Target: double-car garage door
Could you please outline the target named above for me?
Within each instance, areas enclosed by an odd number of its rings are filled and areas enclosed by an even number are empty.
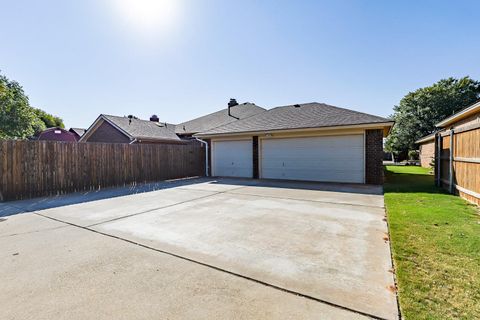
[[[359,183],[364,183],[364,137],[362,133],[353,135],[323,136],[295,138],[270,138],[260,139],[258,157],[260,178],[273,179],[340,182]],[[212,145],[212,163],[214,176],[241,177],[251,178],[253,174],[253,152],[252,139],[246,140],[224,141],[214,141]]]

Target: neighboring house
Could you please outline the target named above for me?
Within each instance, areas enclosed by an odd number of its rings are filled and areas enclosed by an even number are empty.
[[[415,142],[419,147],[419,155],[421,167],[428,168],[432,167],[432,161],[435,157],[435,139],[436,133],[433,133],[423,137],[416,141]]]
[[[123,117],[101,114],[83,135],[79,141],[84,142],[126,143],[186,143],[175,134],[175,125],[166,123],[160,123],[158,118],[155,114],[149,120],[142,120],[131,116]]]
[[[49,128],[41,132],[38,136],[38,140],[45,141],[54,141],[73,142],[77,142],[77,138],[76,135],[64,129],[56,127],[52,127],[54,128]]]
[[[70,132],[74,134],[77,138],[77,142],[85,132],[87,130],[80,128],[70,128],[69,131]]]
[[[480,100],[474,104],[447,118],[436,125],[436,127],[444,131],[437,133],[436,142],[436,177],[437,185],[441,186],[447,189],[452,193],[457,193],[463,198],[480,206]]]
[[[274,108],[270,110],[193,135],[210,142],[210,161],[211,175],[216,176],[317,181],[377,184],[383,184],[383,138],[387,136],[394,122],[389,119],[319,103],[307,103]]]
[[[267,110],[252,103],[246,103],[238,104],[235,99],[230,99],[230,101],[227,108],[177,125],[175,131],[180,137],[190,137],[194,134],[206,131],[230,123],[253,116],[266,111]]]

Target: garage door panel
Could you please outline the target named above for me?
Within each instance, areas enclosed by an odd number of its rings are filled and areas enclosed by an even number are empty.
[[[262,140],[262,153],[261,166],[262,178],[319,181],[346,182],[362,183],[364,180],[364,156],[363,135],[351,135],[347,136],[337,136],[281,139],[268,139]]]
[[[215,176],[236,177],[247,177],[251,178],[253,174],[252,145],[251,140],[239,140],[237,141],[218,141],[213,143],[213,173]]]

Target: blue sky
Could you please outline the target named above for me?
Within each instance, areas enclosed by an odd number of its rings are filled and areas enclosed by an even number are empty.
[[[391,114],[392,108],[408,92],[450,76],[459,77],[468,75],[480,81],[479,1],[349,1],[217,0],[19,0],[12,1],[0,0],[0,70],[8,77],[22,84],[33,105],[63,118],[67,127],[88,127],[100,113],[123,115],[133,114],[144,119],[155,113],[164,121],[177,123],[223,108],[231,97],[243,102],[248,101],[267,108],[288,104],[317,101],[383,116]]]

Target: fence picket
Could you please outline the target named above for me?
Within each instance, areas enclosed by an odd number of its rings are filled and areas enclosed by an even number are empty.
[[[204,175],[204,162],[197,159],[204,159],[204,149],[197,143],[190,143],[174,145],[152,144],[138,144],[134,145],[122,144],[88,143],[71,143],[47,141],[12,141],[0,141],[0,201],[22,199],[33,197],[119,186],[170,179]]]

